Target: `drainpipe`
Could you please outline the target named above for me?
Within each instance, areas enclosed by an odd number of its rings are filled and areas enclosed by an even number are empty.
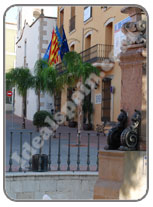
[[[111,121],[114,121],[114,97],[115,87],[113,86],[111,86]]]
[[[112,122],[114,119],[114,94],[112,92],[112,107],[110,108],[112,108],[111,112],[112,112],[111,116]]]

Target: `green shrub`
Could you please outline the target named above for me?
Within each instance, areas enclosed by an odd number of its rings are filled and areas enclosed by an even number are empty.
[[[51,126],[47,123],[45,123],[45,120],[47,116],[51,119],[53,120],[53,116],[47,111],[44,110],[40,111],[39,111],[34,114],[33,119],[33,124],[38,127],[43,127],[48,126],[46,127]]]

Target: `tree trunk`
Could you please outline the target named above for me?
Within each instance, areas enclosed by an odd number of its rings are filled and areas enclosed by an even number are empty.
[[[79,105],[78,103],[78,133],[81,133],[82,127],[82,101]]]
[[[80,138],[81,140],[81,132],[83,125],[82,127],[83,113],[82,107],[83,99],[82,101],[80,97],[80,101],[81,100],[77,107],[78,109],[78,137],[80,133]],[[80,84],[79,88],[78,86],[78,91],[81,91],[80,86],[82,85]],[[78,80],[81,82],[79,83],[82,83],[82,79]],[[78,140],[79,140],[78,138],[77,140],[77,144],[79,144]]]
[[[38,96],[38,109],[36,110],[40,111],[40,91],[39,89],[37,94]]]
[[[22,97],[22,110],[23,108],[22,115],[23,120],[22,123],[22,128],[25,129],[26,125],[25,127],[25,122],[26,108],[26,95]]]

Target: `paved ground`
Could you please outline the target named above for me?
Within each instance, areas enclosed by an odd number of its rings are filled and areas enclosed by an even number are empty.
[[[68,133],[71,133],[70,144],[70,164],[71,170],[76,170],[77,164],[78,155],[77,134],[77,128],[71,128],[64,126],[60,126],[57,130],[56,134],[56,138],[51,137],[51,170],[57,170],[58,151],[59,141],[59,133],[61,133],[61,147],[60,152],[61,170],[66,170],[67,168],[68,152]],[[20,133],[22,130],[23,134],[23,141],[22,145],[25,143],[29,144],[30,142],[30,132],[32,132],[32,138],[33,140],[36,136],[40,136],[36,129],[35,125],[34,127],[31,121],[26,120],[26,129],[24,130],[21,129],[22,124],[22,120],[21,118],[14,115],[14,119],[13,128],[12,130],[12,114],[7,112],[6,117],[6,169],[8,172],[9,166],[10,144],[10,132],[12,131],[13,132],[13,136],[12,153],[16,152],[19,156],[20,152]],[[94,131],[82,131],[81,135],[80,150],[80,169],[82,170],[86,170],[87,168],[87,159],[89,158],[90,159],[90,170],[96,170],[97,156],[97,152],[98,140],[97,133]],[[49,150],[49,140],[45,140],[42,150],[42,153],[47,154],[48,154]],[[100,136],[100,143],[99,148],[102,149],[106,144],[106,137],[101,135]],[[19,166],[18,162],[17,162],[13,160],[12,168],[14,171],[18,171]],[[90,133],[90,136],[89,157],[87,152],[88,150],[88,133]],[[26,162],[26,166],[24,170],[28,170],[29,166],[29,162],[27,160]],[[39,149],[37,152],[32,153],[34,154],[39,153]],[[22,151],[24,150],[22,147]]]

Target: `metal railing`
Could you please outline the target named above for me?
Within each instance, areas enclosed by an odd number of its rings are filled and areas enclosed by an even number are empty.
[[[84,62],[90,62],[88,63],[100,62],[107,59],[109,60],[110,54],[112,53],[113,49],[113,45],[97,44],[85,50],[78,54],[80,54],[82,58],[83,63]],[[59,73],[63,73],[65,71],[62,68],[62,63],[60,63],[56,65],[56,69],[57,69]]]
[[[109,56],[112,51],[113,47],[112,45],[97,44],[81,52],[80,54],[82,58],[83,62],[88,62],[92,63],[102,61],[106,59],[109,59]]]
[[[60,64],[59,62],[56,66],[56,70],[57,70],[59,74],[61,74],[65,72],[65,68],[64,70],[62,66],[62,61]]]
[[[75,16],[71,17],[71,19],[69,21],[69,32],[73,31],[75,28]]]
[[[12,131],[10,133],[9,144],[6,145],[6,172],[12,172],[14,171],[19,172],[32,171],[32,159],[35,154],[42,155],[47,155],[48,159],[48,171],[98,171],[99,162],[98,159],[98,154],[101,147],[102,150],[103,145],[102,140],[103,137],[101,133],[90,133],[82,132],[81,134],[73,133],[56,133],[56,139],[54,136],[50,136],[47,141],[45,139],[44,145],[34,152],[34,148],[33,144],[34,140],[34,135],[32,131],[26,132],[20,131],[16,132]],[[29,159],[26,159],[25,154],[27,157],[27,151],[28,153]],[[25,150],[25,146],[29,146],[28,149]],[[18,157],[14,159],[15,153]]]

